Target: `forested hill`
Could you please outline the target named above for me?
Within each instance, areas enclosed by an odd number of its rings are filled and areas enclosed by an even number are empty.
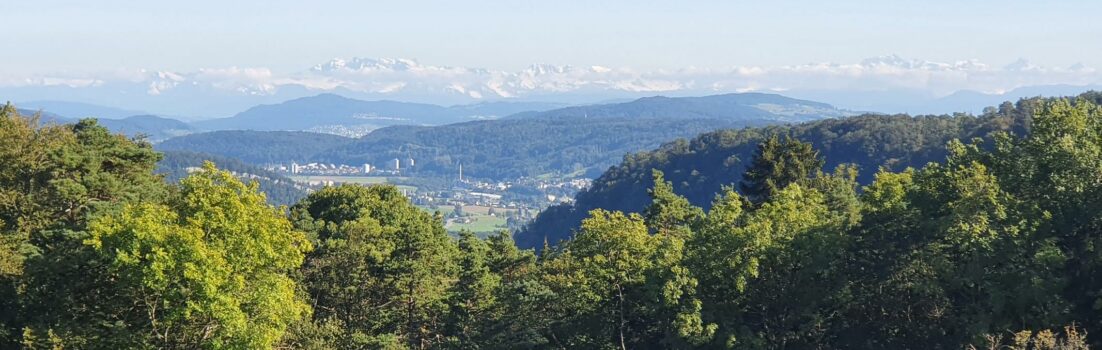
[[[776,94],[754,93],[733,93],[695,97],[672,97],[658,96],[642,98],[627,102],[569,107],[536,113],[522,113],[509,118],[640,118],[689,119],[719,119],[741,121],[797,122],[849,116],[855,113],[835,108],[829,104],[791,98]]]
[[[631,118],[600,118],[509,119],[460,123],[433,127],[397,126],[379,129],[351,143],[324,151],[313,158],[324,162],[354,164],[370,163],[381,164],[389,159],[412,157],[418,161],[415,171],[425,174],[445,175],[457,173],[459,163],[463,165],[464,174],[475,177],[498,179],[540,175],[546,173],[573,173],[579,171],[595,176],[620,160],[623,154],[656,147],[666,140],[693,136],[710,130],[751,125],[764,125],[765,121],[738,121],[715,119],[693,119]]]
[[[136,137],[140,136],[151,142],[158,142],[176,136],[185,135],[194,131],[189,124],[173,119],[150,115],[135,115],[118,119],[111,119],[99,118],[97,123],[114,132],[124,134],[130,137]],[[19,108],[19,113],[28,116],[38,116],[41,122],[57,124],[76,124],[80,119],[62,115],[50,110],[36,110]]]
[[[334,135],[308,132],[290,131],[216,131],[212,132],[194,134],[173,138],[156,145],[156,149],[162,151],[184,151],[218,155],[239,159],[246,162],[256,164],[298,161],[302,163],[321,151],[351,142],[352,139]]]
[[[189,175],[190,171],[202,168],[206,161],[213,162],[219,169],[228,170],[246,182],[257,181],[261,192],[265,194],[267,202],[273,205],[293,205],[306,196],[307,192],[293,181],[284,176],[232,158],[192,152],[168,151],[162,153],[163,157],[157,164],[156,173],[163,174],[168,183],[176,183]]]
[[[396,158],[415,158],[417,165],[410,173],[426,175],[455,175],[461,163],[466,175],[497,180],[548,174],[585,174],[593,178],[622,159],[624,154],[651,149],[673,139],[689,137],[717,129],[768,125],[847,116],[853,114],[822,103],[795,99],[773,94],[744,93],[694,97],[651,97],[625,102],[561,108],[543,112],[521,113],[499,120],[481,120],[435,126],[419,125],[393,125],[377,129],[355,140],[284,131],[225,131],[190,135],[165,141],[156,147],[161,150],[183,150],[228,156],[254,163],[300,161],[316,161],[341,164],[381,164]],[[249,112],[251,123],[262,123],[267,127],[249,127],[256,130],[294,129],[299,127],[279,127],[280,119],[328,113],[324,107],[338,106],[342,115],[359,113],[361,107],[386,105],[381,102],[368,103],[332,95],[323,95],[312,98],[292,101],[279,105],[259,107]],[[492,103],[476,105],[447,107],[447,113],[482,114],[527,108],[548,108],[549,105]]]
[[[196,123],[199,128],[210,130],[304,130],[321,126],[359,124],[370,124],[376,127],[397,124],[440,124],[460,120],[448,112],[446,108],[434,105],[391,101],[365,101],[348,98],[333,94],[322,94],[316,96],[299,98],[277,104],[256,106],[228,118],[207,120]]]
[[[120,119],[99,119],[99,123],[110,130],[117,133],[122,133],[132,137],[140,135],[154,142],[161,141],[172,137],[184,135],[194,132],[194,129],[188,124],[178,120],[151,115],[136,115]]]
[[[674,185],[677,193],[686,197],[695,205],[707,208],[715,193],[720,192],[722,186],[738,184],[759,141],[772,134],[786,134],[810,143],[827,161],[824,170],[829,171],[841,163],[852,163],[859,167],[859,182],[867,183],[880,166],[897,171],[907,167],[920,167],[928,162],[942,160],[946,154],[945,146],[950,140],[983,137],[996,130],[1007,130],[1019,134],[1026,132],[1032,104],[1037,100],[1021,100],[1017,104],[1005,103],[997,108],[991,108],[982,116],[958,115],[950,116],[865,115],[841,119],[830,119],[788,126],[721,130],[700,135],[688,141],[680,140],[665,144],[656,150],[628,155],[620,164],[611,168],[596,180],[591,188],[578,194],[575,202],[546,209],[515,238],[521,247],[540,247],[546,240],[553,244],[568,237],[589,211],[598,208],[639,213],[649,202],[646,190],[652,186],[651,169],[661,170]]]
[[[259,105],[228,118],[214,119],[197,122],[196,126],[201,129],[210,130],[307,130],[331,128],[337,126],[371,129],[393,125],[438,125],[487,118],[492,119],[524,111],[540,111],[560,107],[560,104],[533,102],[493,102],[445,107],[438,105],[384,100],[368,101],[349,98],[333,94],[322,94],[314,96],[299,98],[272,105]]]

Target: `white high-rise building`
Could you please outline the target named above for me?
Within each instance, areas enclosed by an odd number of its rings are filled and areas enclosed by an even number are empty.
[[[296,162],[292,162],[291,165],[291,173],[294,174],[298,174],[300,171],[300,167]]]
[[[365,175],[370,173],[372,171],[372,167],[371,164],[364,164],[362,170]]]
[[[396,158],[391,161],[390,162],[391,170],[395,170],[396,171],[401,169],[401,167],[400,160]]]

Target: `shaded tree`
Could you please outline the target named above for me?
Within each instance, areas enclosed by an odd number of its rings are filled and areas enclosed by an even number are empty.
[[[741,191],[751,202],[758,203],[769,201],[775,194],[789,185],[803,181],[815,175],[821,171],[824,162],[810,144],[785,136],[783,141],[775,134],[758,145],[750,164],[746,170],[739,185]]]
[[[416,349],[443,343],[448,290],[457,278],[455,259],[458,249],[444,229],[440,218],[431,215],[414,206],[394,186],[369,186],[345,185],[325,188],[312,194],[290,210],[292,219],[300,229],[312,233],[317,249],[308,256],[301,276],[314,311],[312,328],[333,324],[340,330],[339,342],[330,346],[346,348],[408,346]],[[307,340],[292,338],[291,343]]]

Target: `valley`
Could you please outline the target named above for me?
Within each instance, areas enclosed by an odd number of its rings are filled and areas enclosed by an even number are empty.
[[[884,350],[1102,350],[1102,44],[1102,1],[878,1],[864,0],[806,1],[269,1],[247,0],[107,1],[4,1],[0,7],[0,225],[0,350],[134,349],[139,350]]]
[[[822,103],[792,99],[777,95],[750,93],[687,98],[647,98],[626,102],[518,112],[507,108],[531,107],[527,104],[484,104],[446,109],[432,106],[384,101],[370,102],[325,95],[252,108],[232,118],[193,124],[195,128],[235,128],[250,129],[199,132],[158,141],[154,148],[164,151],[201,153],[241,160],[296,181],[304,194],[323,187],[344,184],[394,184],[416,204],[427,208],[485,206],[496,209],[496,215],[468,213],[476,216],[457,215],[455,210],[443,212],[449,231],[455,233],[465,228],[482,235],[505,229],[517,232],[547,207],[573,202],[576,193],[587,188],[593,178],[628,154],[659,146],[663,142],[721,128],[734,128],[842,117],[853,114]],[[431,122],[457,122],[438,126],[394,125],[380,128],[358,138],[291,130],[310,130],[320,123],[341,123],[352,128],[366,118],[387,113],[398,117],[375,117],[371,119],[391,123]],[[517,112],[495,120],[465,121],[425,115],[447,116],[456,113],[488,114],[489,110]],[[104,119],[103,124],[110,129],[114,120]],[[318,119],[319,114],[335,117]]]

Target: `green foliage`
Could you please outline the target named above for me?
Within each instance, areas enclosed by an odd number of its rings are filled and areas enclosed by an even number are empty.
[[[226,171],[218,171],[209,162],[202,171],[182,180],[179,198],[170,206],[151,204],[128,206],[121,213],[100,218],[90,225],[91,236],[85,242],[108,262],[107,273],[112,275],[126,295],[136,298],[136,307],[148,320],[131,326],[134,333],[147,333],[149,345],[159,348],[210,348],[251,349],[272,348],[282,337],[290,323],[302,317],[309,307],[295,296],[295,283],[287,274],[299,266],[310,246],[302,233],[294,231],[282,212],[265,204],[264,198],[255,185],[247,186]]]
[[[0,172],[0,216],[2,223],[3,261],[0,347],[55,348],[266,348],[279,341],[287,325],[309,309],[294,297],[295,285],[286,274],[298,267],[308,246],[302,235],[294,233],[281,211],[264,205],[264,196],[225,173],[209,169],[184,181],[179,188],[169,187],[153,170],[161,156],[146,143],[110,133],[91,119],[67,125],[39,125],[37,119],[22,117],[9,105],[0,119],[5,167]]]
[[[662,233],[671,234],[679,229],[683,229],[693,224],[703,216],[703,211],[699,208],[692,206],[687,199],[674,193],[672,184],[665,181],[662,171],[654,170],[653,176],[654,187],[648,190],[651,200],[651,205],[647,207],[643,214],[649,227],[653,228]]]
[[[545,263],[543,281],[559,296],[555,311],[563,320],[551,325],[550,332],[570,335],[557,340],[564,347],[625,348],[646,344],[650,339],[647,325],[652,321],[644,298],[647,271],[651,268],[657,240],[648,233],[641,216],[595,210],[585,221],[577,237],[569,243],[562,252]]]
[[[1028,330],[1017,331],[1004,340],[1004,334],[990,334],[983,337],[987,349],[1034,350],[1083,350],[1090,349],[1085,335],[1077,326],[1065,326],[1063,332],[1056,332],[1046,329],[1035,332]],[[973,345],[969,345],[966,349],[973,350],[979,349]]]
[[[574,238],[546,255],[545,282],[565,305],[548,324],[562,346],[619,347],[615,330],[627,328],[627,348],[659,343],[669,347],[802,348],[958,348],[967,344],[992,343],[989,335],[1016,329],[1049,329],[1072,323],[1084,325],[1087,335],[1102,330],[1098,317],[1099,294],[1097,245],[1102,219],[1102,110],[1087,99],[1053,99],[1019,103],[1021,113],[1035,113],[1005,130],[1030,133],[1023,137],[997,132],[971,142],[946,141],[944,162],[896,173],[885,167],[859,192],[857,167],[840,164],[833,173],[806,174],[753,207],[728,187],[715,197],[706,215],[683,215],[691,205],[672,195],[674,187],[659,171],[653,171],[652,205],[642,210],[652,240],[632,240],[643,230],[626,214],[598,210],[585,220]],[[1051,332],[1021,335],[1007,346],[1014,348],[1084,348],[1089,341],[1078,330],[1061,341]],[[635,302],[625,309],[616,308],[617,294],[607,293],[612,275],[627,286],[663,286],[664,294],[626,293],[624,299],[661,300],[669,304]],[[623,265],[595,264],[612,260],[616,250],[630,252],[635,260]],[[994,123],[1009,111],[1005,108],[985,118]],[[663,323],[673,309],[676,322]],[[789,155],[774,157],[776,162],[788,162]],[[674,339],[659,337],[659,333],[680,335]],[[601,247],[596,252],[578,247]]]
[[[448,332],[454,347],[465,349],[477,348],[479,344],[485,343],[485,331],[490,327],[489,323],[500,317],[496,314],[497,294],[501,289],[502,277],[491,270],[490,263],[490,245],[488,241],[481,240],[470,231],[462,231],[458,241],[459,255],[457,259],[459,267],[458,279],[450,292],[448,303],[450,308],[447,323],[451,328]]]
[[[342,333],[331,346],[342,348],[358,348],[397,340],[411,347],[420,347],[443,343],[445,334],[442,322],[449,311],[447,305],[449,288],[457,279],[457,247],[443,228],[441,219],[433,216],[414,206],[393,186],[363,186],[346,185],[326,188],[312,194],[294,207],[291,215],[297,226],[314,237],[317,249],[309,255],[302,271],[302,281],[314,310],[314,321],[320,328],[331,321],[342,325]]]
[[[1083,349],[1101,344],[1087,335],[1102,333],[1102,253],[1102,109],[1088,96],[1075,99],[1030,100],[989,110],[983,117],[897,119],[881,117],[792,126],[796,139],[828,130],[847,130],[863,137],[909,139],[923,133],[891,136],[893,128],[929,126],[947,138],[940,148],[884,146],[850,164],[830,157],[849,136],[831,136],[826,151],[798,141],[769,138],[780,129],[712,133],[692,142],[675,142],[654,153],[631,156],[603,177],[599,186],[578,199],[591,202],[624,188],[646,184],[637,214],[603,209],[588,211],[572,239],[544,247],[540,255],[519,248],[507,231],[482,239],[468,232],[449,238],[440,217],[416,208],[394,186],[342,186],[319,189],[285,212],[267,205],[256,184],[247,185],[211,165],[171,187],[151,173],[157,158],[146,145],[111,135],[91,122],[46,128],[5,108],[4,136],[0,157],[22,166],[0,169],[0,212],[4,253],[0,268],[3,348],[430,348],[495,349],[518,348],[739,348],[949,349],[985,343],[991,349]],[[741,168],[751,168],[746,179],[753,201],[733,190]],[[755,161],[741,163],[757,141],[764,140]],[[703,190],[711,190],[708,203],[697,205]],[[823,172],[819,151],[835,171]],[[914,165],[935,153],[941,161]],[[953,134],[979,136],[962,143]],[[858,171],[877,164],[875,174]]]
[[[651,172],[655,169],[662,171],[666,180],[673,184],[675,190],[695,205],[707,209],[714,195],[724,187],[739,184],[744,173],[750,166],[759,145],[773,135],[784,135],[809,144],[825,162],[824,169],[833,169],[842,164],[850,164],[860,171],[856,179],[859,183],[868,184],[876,170],[882,167],[896,172],[909,167],[920,167],[929,162],[942,160],[947,154],[946,144],[953,139],[969,140],[975,137],[986,137],[994,131],[1006,130],[1021,135],[1028,131],[1029,120],[1036,100],[1021,100],[1017,104],[1007,103],[994,112],[976,117],[964,115],[946,116],[866,115],[781,126],[720,130],[704,133],[692,139],[669,142],[654,150],[626,155],[620,163],[610,168],[594,181],[593,186],[577,195],[575,203],[550,207],[516,235],[519,245],[528,248],[538,248],[545,239],[552,243],[567,239],[589,211],[599,208],[640,213],[648,202],[646,189],[653,186]],[[813,170],[808,174],[814,176],[817,171]]]
[[[740,188],[745,196],[753,202],[758,203],[771,200],[778,192],[792,184],[802,182],[821,171],[824,162],[810,144],[786,137],[782,142],[776,134],[760,143],[750,164],[744,174],[740,183]]]
[[[117,312],[125,302],[104,302],[98,293],[111,290],[111,280],[100,274],[104,265],[82,243],[89,218],[118,210],[125,203],[143,200],[158,201],[167,195],[166,187],[151,170],[160,156],[146,143],[111,134],[93,120],[83,120],[75,124],[40,126],[37,117],[22,117],[8,104],[1,114],[0,157],[6,164],[0,172],[0,242],[1,255],[0,294],[10,297],[0,303],[0,328],[5,336],[0,345],[17,343],[24,334],[53,343],[74,346],[93,341],[107,344],[130,335],[117,333],[122,316]]]
[[[15,345],[10,342],[20,331],[17,316],[19,311],[18,298],[18,284],[23,272],[24,259],[30,248],[29,241],[31,233],[41,229],[49,223],[52,212],[47,210],[42,198],[47,194],[45,187],[50,165],[48,161],[49,153],[70,137],[62,127],[38,128],[38,116],[29,118],[21,116],[13,105],[7,104],[0,109],[0,160],[4,165],[0,170],[0,347]]]

